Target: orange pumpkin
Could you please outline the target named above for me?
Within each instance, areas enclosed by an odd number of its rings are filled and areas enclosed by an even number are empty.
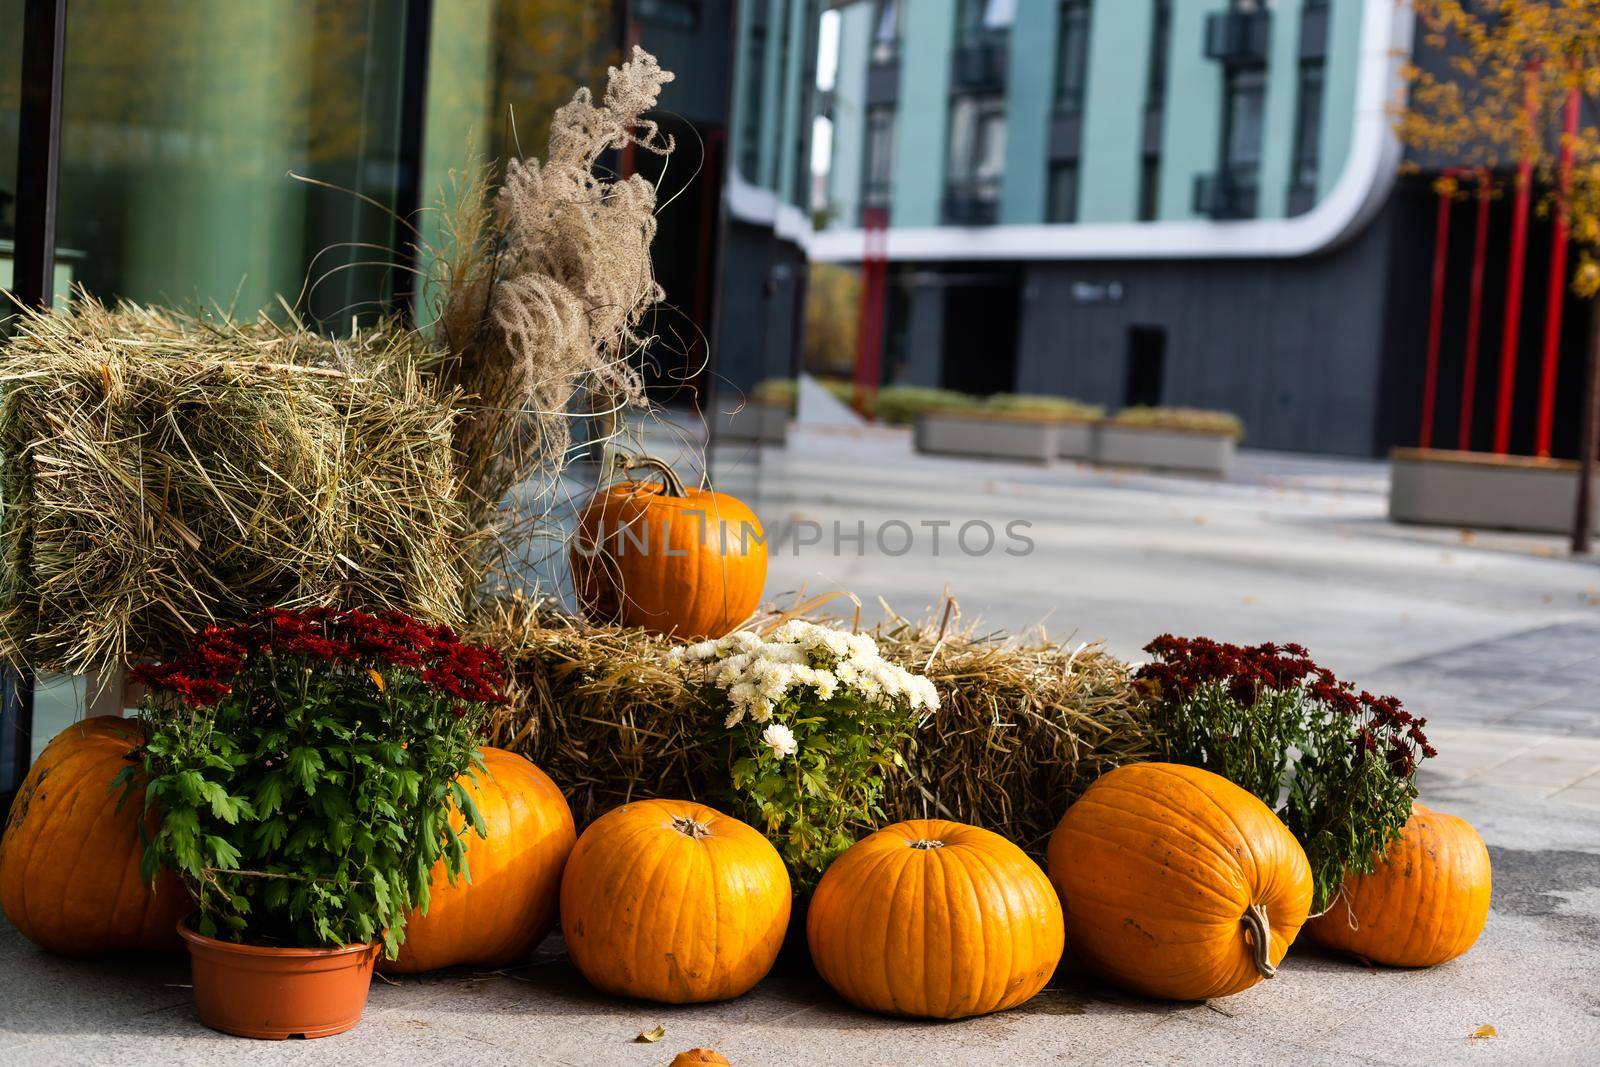
[[[1316,943],[1382,964],[1407,967],[1433,966],[1463,954],[1473,945],[1486,925],[1491,895],[1490,857],[1479,833],[1465,820],[1414,804],[1410,818],[1372,873],[1348,876],[1344,890],[1328,912],[1309,923],[1309,932]]]
[[[678,1053],[668,1067],[696,1067],[696,1065],[721,1065],[721,1067],[729,1067],[729,1061],[720,1054],[713,1050],[704,1048],[697,1048]]]
[[[384,969],[405,974],[451,966],[503,967],[525,960],[556,924],[562,870],[576,838],[574,820],[565,798],[552,780],[531,762],[510,751],[482,748],[484,767],[467,786],[487,826],[487,837],[467,832],[468,877],[451,886],[440,861],[433,871],[428,914],[409,914],[403,943],[399,957]],[[457,813],[451,819],[459,830],[463,820]]]
[[[562,928],[571,961],[591,984],[609,994],[676,1003],[722,1000],[744,994],[769,972],[784,938],[791,909],[791,884],[781,858],[765,837],[744,823],[695,802],[650,799],[612,810],[587,827],[567,863],[561,890]]]
[[[139,832],[145,791],[139,782],[123,802],[123,788],[110,789],[117,775],[131,764],[124,758],[146,739],[138,721],[102,715],[72,724],[52,739],[26,777],[12,805],[0,850],[0,910],[23,935],[45,950],[72,956],[89,956],[126,950],[181,950],[175,925],[194,906],[186,889],[172,873],[163,872],[152,887],[141,881],[140,870],[143,849]]]
[[[1100,777],[1064,815],[1048,844],[1048,868],[1063,902],[1068,942],[1094,970],[1112,982],[1141,995],[1178,1000],[1198,1000],[1234,994],[1273,974],[1307,917],[1312,897],[1311,871],[1303,849],[1279,818],[1255,796],[1218,775],[1190,766],[1142,762],[1118,768]]]
[[[591,620],[643,628],[682,639],[722,637],[747,619],[759,604],[766,577],[768,554],[761,523],[746,505],[730,495],[686,487],[667,464],[647,458],[630,463],[657,471],[663,484],[627,480],[595,493],[580,516],[570,560],[575,594]]]
[[[841,996],[860,1007],[888,1014],[953,1019],[1011,1008],[1032,998],[1052,976],[1063,952],[1063,915],[1052,884],[1036,863],[1011,842],[988,830],[945,820],[914,820],[891,825],[856,843],[829,866],[813,895],[807,921],[808,943],[817,972]]]

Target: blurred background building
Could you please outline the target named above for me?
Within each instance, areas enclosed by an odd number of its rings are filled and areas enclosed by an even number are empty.
[[[1431,184],[1449,161],[1421,161],[1420,173],[1403,179],[1389,110],[1398,100],[1397,55],[1440,63],[1413,35],[1412,16],[1388,0],[860,0],[837,9],[837,73],[826,102],[833,149],[814,206],[823,225],[808,246],[815,261],[860,262],[874,223],[887,223],[888,293],[881,381],[958,389],[1062,394],[1114,408],[1149,403],[1226,409],[1242,417],[1255,446],[1365,456],[1417,440],[1438,214]],[[1475,326],[1469,308],[1475,213],[1456,211],[1442,262],[1449,278],[1442,318],[1439,407],[1456,411],[1471,328],[1485,366],[1501,349],[1512,203],[1491,203],[1480,313]],[[1572,455],[1587,305],[1569,298],[1558,337],[1562,384],[1554,452]],[[1527,253],[1529,293],[1511,335],[1531,355],[1544,343],[1549,223],[1533,219]],[[1538,360],[1526,355],[1517,366],[1513,451],[1531,451]],[[1497,390],[1485,385],[1472,402],[1483,407],[1462,447],[1487,447]]]

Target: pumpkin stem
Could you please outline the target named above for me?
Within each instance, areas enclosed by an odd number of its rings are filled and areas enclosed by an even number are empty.
[[[911,848],[919,850],[930,850],[945,847],[945,842],[941,840],[920,839],[909,844]]]
[[[695,840],[701,839],[710,835],[709,827],[692,819],[682,816],[674,816],[671,825],[673,829]]]
[[[1270,959],[1271,944],[1270,927],[1265,904],[1256,903],[1249,906],[1241,917],[1241,923],[1244,928],[1246,936],[1252,948],[1254,965],[1263,977],[1269,979],[1275,976],[1277,969]]]
[[[661,477],[664,495],[677,498],[685,498],[688,494],[683,482],[670,465],[664,461],[650,456],[619,456],[616,461],[617,465],[625,474],[637,468],[641,468],[653,471]]]

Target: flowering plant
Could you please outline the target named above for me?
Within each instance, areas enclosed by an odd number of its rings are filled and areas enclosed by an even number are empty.
[[[161,865],[179,872],[197,896],[200,934],[280,946],[321,947],[382,939],[391,959],[401,943],[407,910],[428,908],[430,871],[441,858],[452,882],[465,870],[465,827],[485,833],[484,822],[459,778],[481,764],[476,745],[490,705],[501,701],[502,663],[493,650],[461,644],[450,630],[395,612],[377,614],[315,608],[297,611],[270,608],[243,624],[202,630],[188,652],[174,661],[138,667],[129,676],[149,689],[140,711],[150,726],[148,742],[135,754],[149,779],[144,804],[160,816],[146,843],[143,874],[150,880]],[[450,825],[451,803],[465,818],[460,832]]]
[[[1426,721],[1405,711],[1398,699],[1357,690],[1311,660],[1306,650],[1295,644],[1243,646],[1163,634],[1144,648],[1156,658],[1135,674],[1156,696],[1156,717],[1171,759],[1212,770],[1253,793],[1276,811],[1305,848],[1314,878],[1314,912],[1328,909],[1349,872],[1368,872],[1404,826],[1417,793],[1415,774],[1419,760],[1437,755],[1422,732]]]
[[[791,620],[764,637],[748,631],[675,649],[671,658],[701,673],[707,700],[719,717],[708,725],[709,751],[725,757],[731,774],[731,803],[740,817],[761,826],[778,847],[798,888],[810,888],[833,858],[853,843],[852,828],[879,817],[884,775],[893,767],[905,767],[901,751],[916,727],[919,711],[936,709],[940,701],[932,683],[883,659],[873,638],[799,620]]]

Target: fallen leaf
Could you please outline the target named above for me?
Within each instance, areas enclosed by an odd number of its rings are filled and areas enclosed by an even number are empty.
[[[1477,536],[1475,531],[1468,529],[1464,529],[1460,531],[1460,541],[1465,544],[1471,544],[1475,541]]]
[[[1242,603],[1247,606],[1255,604],[1257,602],[1257,598],[1253,596],[1247,595],[1242,598]]]
[[[1470,1035],[1470,1039],[1474,1040],[1498,1037],[1498,1033],[1495,1027],[1489,1024],[1483,1024],[1476,1028]]]
[[[1208,521],[1206,515],[1196,515],[1193,520],[1195,525],[1206,525]]]
[[[666,1033],[666,1028],[662,1025],[657,1025],[654,1028],[640,1032],[634,1040],[637,1043],[653,1043],[661,1041],[664,1037]]]

